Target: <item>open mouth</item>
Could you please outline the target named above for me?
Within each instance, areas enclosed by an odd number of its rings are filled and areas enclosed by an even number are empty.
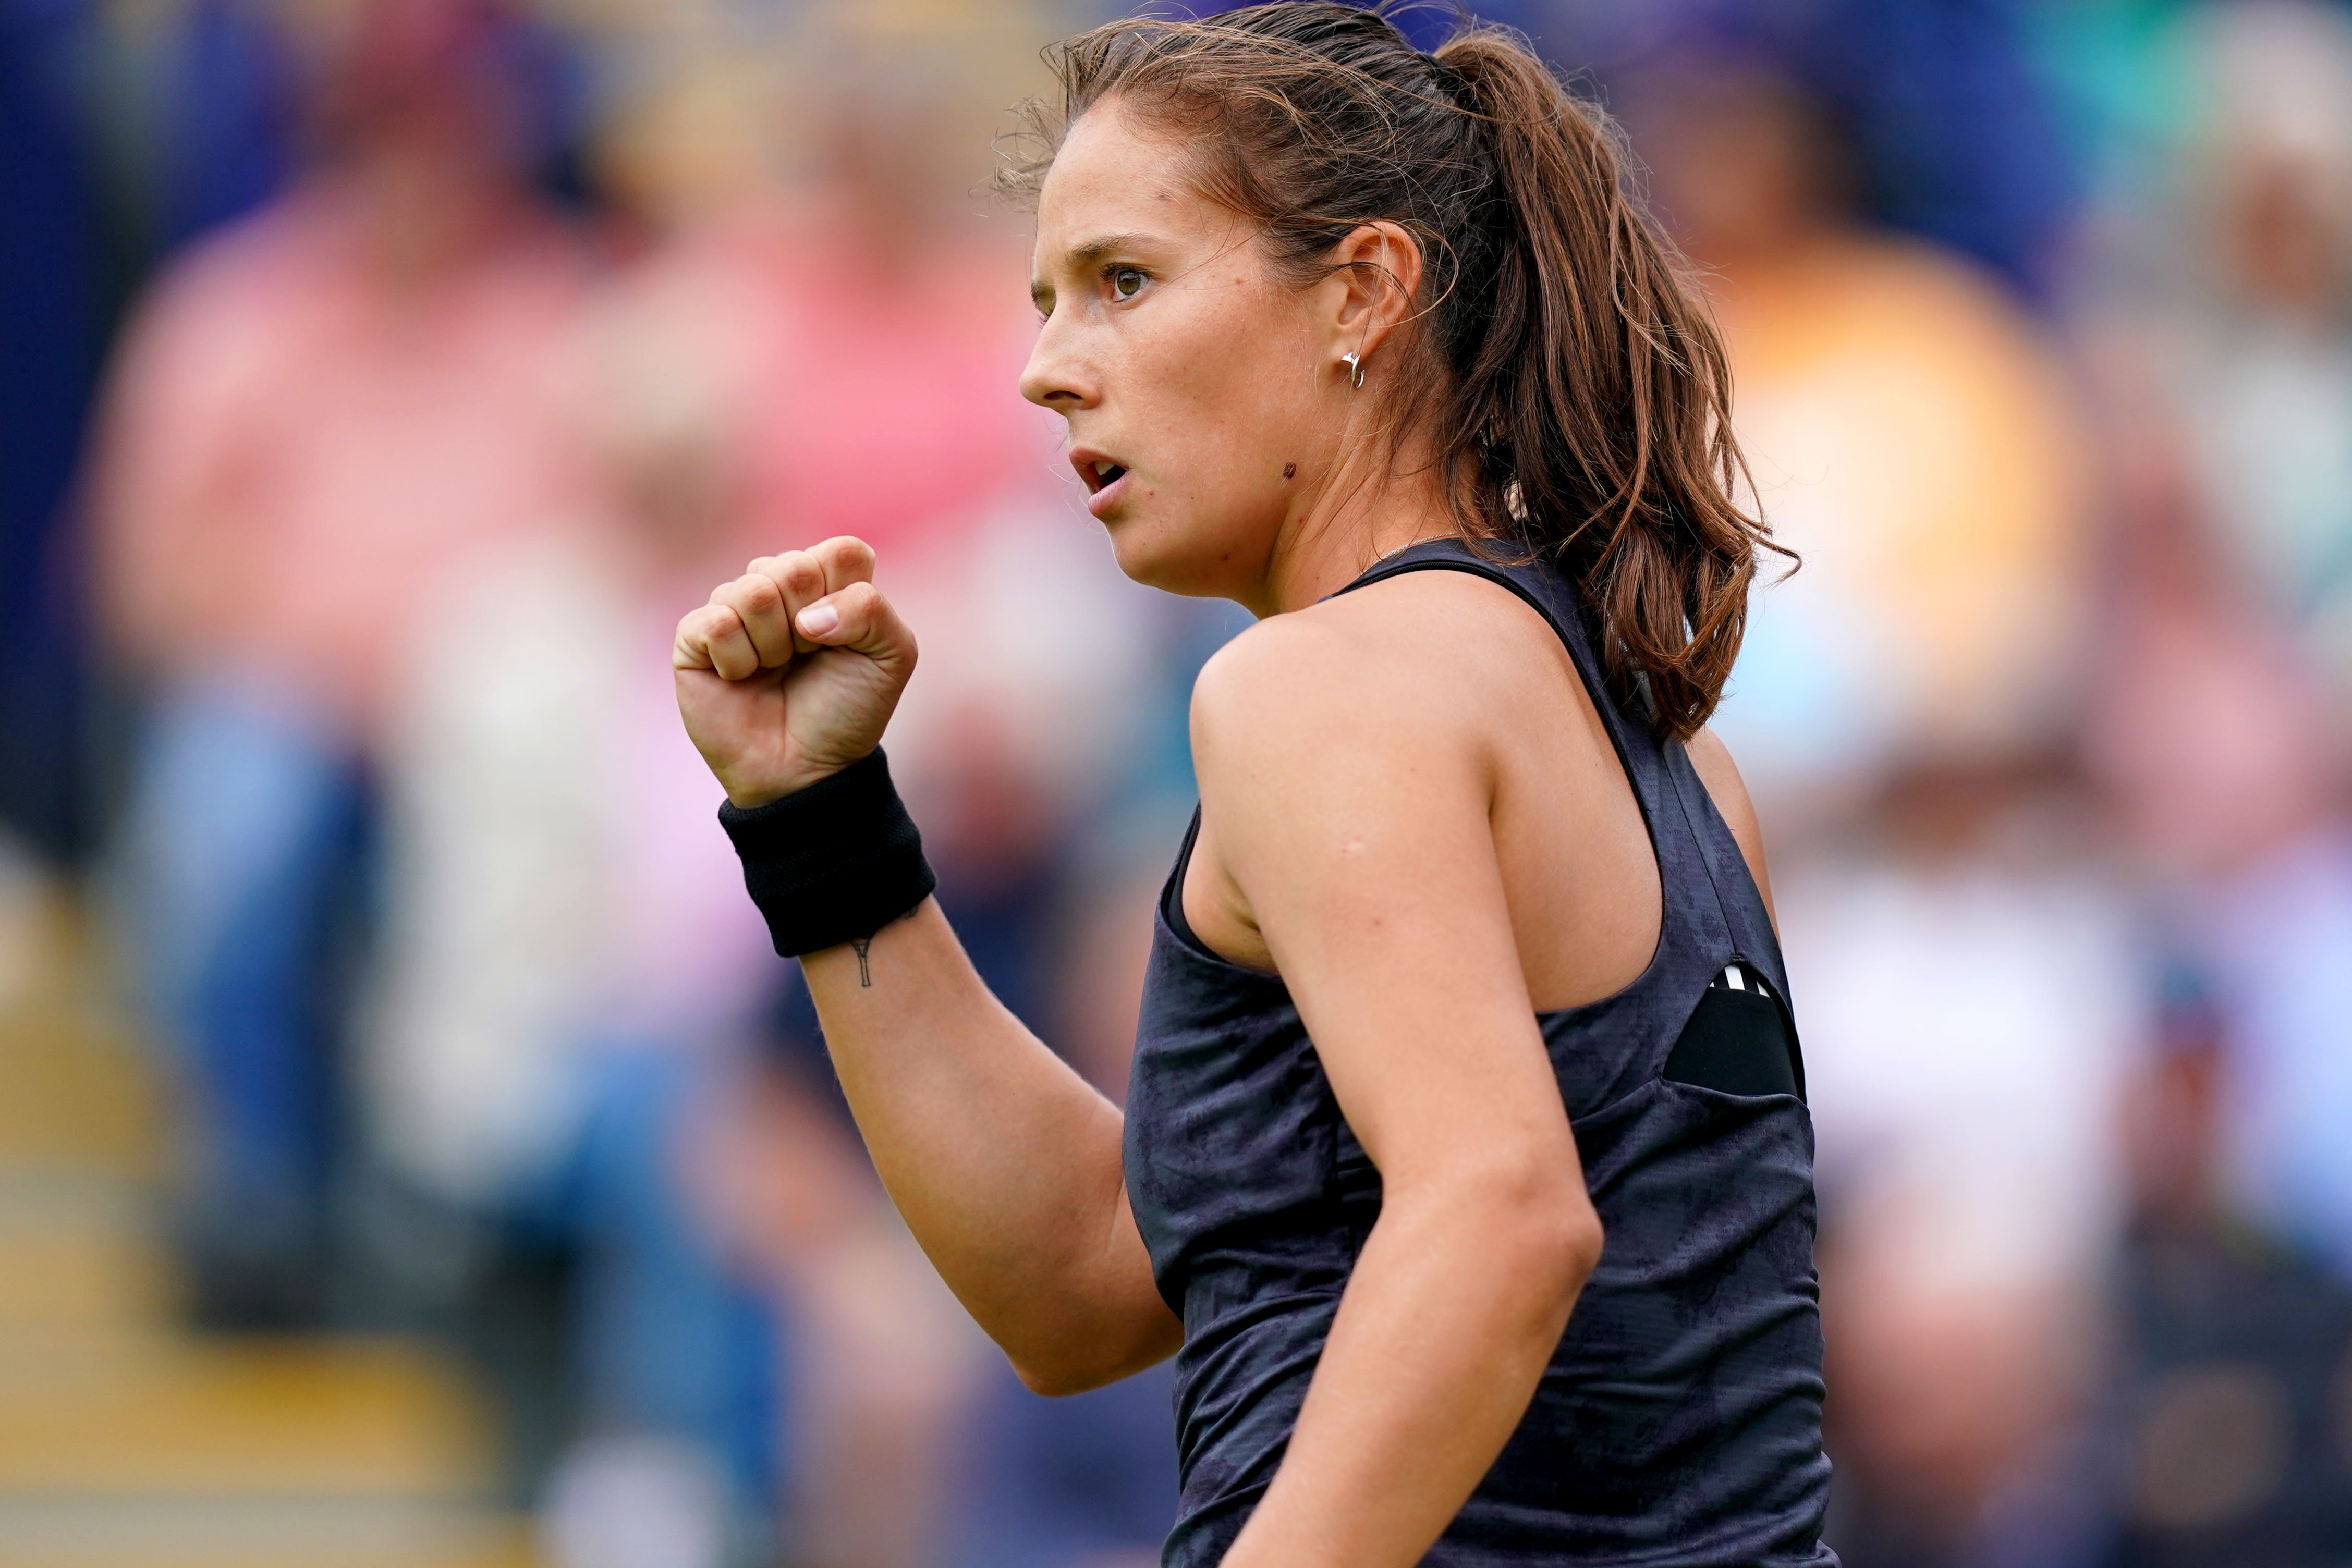
[[[1098,494],[1118,482],[1128,471],[1125,465],[1107,460],[1089,462],[1081,461],[1076,465],[1090,494]]]

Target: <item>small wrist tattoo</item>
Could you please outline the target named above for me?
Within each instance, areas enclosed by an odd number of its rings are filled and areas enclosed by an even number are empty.
[[[866,936],[852,938],[849,943],[857,956],[861,988],[871,988],[873,984],[870,964],[870,949],[875,939],[879,934],[878,930]],[[914,918],[921,906],[895,917],[889,923]]]

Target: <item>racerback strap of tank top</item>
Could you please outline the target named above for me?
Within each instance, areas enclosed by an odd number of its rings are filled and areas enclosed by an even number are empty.
[[[1758,957],[1732,910],[1737,900],[1725,887],[1724,869],[1705,824],[1713,809],[1682,746],[1658,741],[1644,715],[1628,714],[1612,692],[1604,663],[1592,643],[1591,616],[1580,592],[1564,573],[1538,560],[1490,560],[1456,537],[1424,540],[1381,559],[1339,592],[1347,592],[1417,570],[1452,570],[1486,578],[1508,590],[1544,617],[1569,650],[1615,748],[1650,829],[1665,876],[1669,812],[1697,855],[1697,869],[1710,896],[1699,901],[1696,913],[1710,946],[1720,949],[1719,964],[1734,957]],[[1772,984],[1786,996],[1782,977],[1767,970]]]
[[[1756,968],[1785,1003],[1788,994],[1785,974],[1759,896],[1742,860],[1736,873],[1726,862],[1725,849],[1709,825],[1722,821],[1684,746],[1662,747],[1667,774],[1701,861],[1727,940],[1736,957]],[[1740,853],[1734,841],[1729,851],[1735,858]],[[1721,836],[1729,839],[1727,826]]]

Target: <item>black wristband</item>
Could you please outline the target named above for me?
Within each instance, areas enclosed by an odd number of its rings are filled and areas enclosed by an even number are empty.
[[[868,757],[793,794],[748,810],[722,803],[719,817],[743,862],[746,888],[766,919],[778,954],[793,957],[864,937],[918,906],[936,887],[936,878],[923,856],[919,831],[892,785],[886,758],[878,748]]]

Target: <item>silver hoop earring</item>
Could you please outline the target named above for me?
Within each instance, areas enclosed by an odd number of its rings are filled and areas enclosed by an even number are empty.
[[[1352,387],[1360,390],[1363,384],[1364,371],[1359,354],[1353,351],[1345,353],[1340,356],[1341,361],[1350,368]]]

